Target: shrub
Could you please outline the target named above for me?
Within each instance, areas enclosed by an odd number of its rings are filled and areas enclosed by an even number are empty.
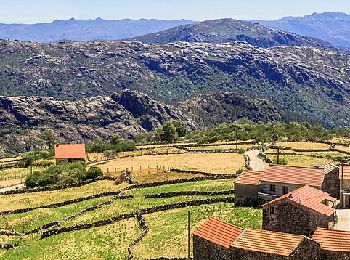
[[[26,177],[25,183],[28,188],[41,187],[53,185],[68,185],[81,182],[89,179],[93,179],[102,176],[102,170],[96,167],[93,167],[86,171],[86,165],[83,163],[69,163],[55,166],[51,166],[43,172],[35,172]]]
[[[103,173],[101,169],[97,167],[91,167],[86,173],[86,178],[89,179],[94,179],[99,177],[103,175]]]
[[[273,160],[273,163],[276,164],[283,165],[287,165],[288,163],[287,159],[285,158],[279,158],[279,162],[277,162],[277,159]]]

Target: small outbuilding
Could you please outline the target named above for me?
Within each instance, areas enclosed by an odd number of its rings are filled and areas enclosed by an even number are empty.
[[[332,230],[322,228],[318,228],[315,232],[312,238],[315,241],[320,244],[321,249],[321,253],[322,259],[327,260],[337,260],[335,259],[350,260],[350,232],[346,231]]]
[[[304,236],[264,230],[243,229],[215,219],[210,219],[193,232],[193,252],[194,260],[230,260],[234,259],[251,260],[300,260],[319,259],[320,249],[319,244]]]
[[[87,157],[86,155],[86,151],[85,144],[56,144],[54,148],[56,165],[64,163],[81,162],[85,162]]]
[[[307,185],[295,190],[267,203],[263,205],[263,229],[269,230],[309,236],[310,237],[318,227],[329,228],[333,227],[337,220],[335,207],[336,199],[332,197],[327,193]]]

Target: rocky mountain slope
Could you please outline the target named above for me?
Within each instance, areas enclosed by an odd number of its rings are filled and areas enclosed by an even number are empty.
[[[88,98],[77,101],[61,101],[45,97],[0,97],[0,144],[11,150],[22,151],[32,143],[40,143],[40,137],[42,132],[47,129],[53,129],[61,141],[75,142],[79,141],[90,142],[98,137],[107,138],[116,133],[127,138],[133,138],[139,133],[154,130],[167,120],[173,120],[180,121],[190,129],[201,129],[230,120],[244,117],[256,122],[265,122],[279,120],[283,118],[274,107],[265,101],[258,101],[229,92],[204,95],[174,106],[167,105],[152,99],[148,96],[135,91],[124,90],[107,97],[100,97]],[[234,110],[239,107],[238,111]]]
[[[234,121],[241,118],[246,118],[254,122],[267,122],[282,121],[288,118],[288,116],[286,112],[272,105],[268,100],[256,98],[257,99],[250,98],[246,95],[242,93],[224,92],[213,92],[215,93],[203,94],[180,103],[177,107],[192,122],[193,122],[198,129],[203,129]]]
[[[350,15],[344,13],[329,12],[325,13],[320,14],[316,13],[302,17],[286,17],[279,20],[269,21],[256,21],[265,26],[276,29],[299,34],[305,36],[318,38],[339,46],[350,48]]]
[[[92,20],[77,20],[73,18],[69,20],[56,20],[51,23],[29,24],[0,24],[0,39],[18,40],[42,42],[52,42],[62,40],[86,41],[99,40],[116,40],[133,37],[165,30],[176,26],[195,23],[193,21],[185,20],[159,20],[153,19],[149,20],[145,19],[135,20],[128,19],[120,20],[106,20],[99,18]]]
[[[164,44],[181,41],[188,42],[220,43],[235,42],[244,42],[259,47],[288,46],[308,46],[328,48],[333,48],[330,44],[324,41],[314,38],[307,37],[268,28],[256,23],[252,23],[248,21],[234,20],[235,19],[225,18],[227,19],[212,20],[204,21],[204,22],[180,26],[163,31],[146,35],[133,38],[130,40],[142,41],[140,42],[151,44]]]
[[[349,114],[350,110],[350,85],[349,54],[310,47],[276,47],[264,49],[241,43],[217,44],[195,43],[176,43],[164,45],[149,45],[136,42],[63,42],[48,44],[8,41],[0,41],[0,95],[9,96],[49,96],[63,100],[71,100],[99,96],[108,96],[119,90],[127,88],[147,94],[152,98],[170,104],[180,102],[197,95],[214,91],[229,91],[244,94],[251,98],[265,99],[281,110],[288,111],[291,119],[300,120],[300,118],[321,123],[328,127],[350,126]]]

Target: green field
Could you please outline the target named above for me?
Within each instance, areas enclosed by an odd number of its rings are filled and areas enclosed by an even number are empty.
[[[18,247],[8,251],[0,250],[0,259],[128,259],[128,246],[141,232],[136,219],[132,217],[124,220],[94,228],[63,233],[48,238],[40,239],[41,232],[25,236],[14,236],[10,237],[0,236],[0,243],[18,243]],[[261,228],[261,209],[239,208],[230,203],[219,202],[214,204],[173,209],[144,215],[149,229],[148,235],[134,248],[135,259],[155,258],[163,256],[170,257],[183,257],[187,256],[186,247],[187,213],[189,209],[191,213],[192,230],[199,226],[204,220],[213,216],[242,227]],[[121,200],[115,199],[112,203],[90,212],[75,217],[61,224],[61,227],[68,227],[78,224],[85,224],[107,219],[125,213],[131,213],[148,207],[209,198],[216,198],[229,197],[234,195],[198,196],[178,196],[169,198],[153,199],[146,199],[144,195],[168,192],[191,191],[216,191],[229,190],[233,188],[234,179],[226,180],[209,180],[165,185],[149,188],[138,188],[126,191],[125,195],[133,195],[134,198]],[[56,208],[40,208],[25,213],[1,215],[0,220],[0,229],[21,232],[27,232],[53,221],[61,221],[79,211],[104,202],[113,198],[112,195],[100,198],[92,199]],[[0,196],[0,200],[3,204],[2,210],[25,208],[29,206],[42,206],[68,199],[85,197],[89,195],[112,190],[116,191],[126,185],[117,185],[107,181],[99,181],[99,182],[76,188],[58,191]]]

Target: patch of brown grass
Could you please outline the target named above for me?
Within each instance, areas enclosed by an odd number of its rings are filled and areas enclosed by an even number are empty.
[[[12,210],[22,208],[41,206],[64,201],[67,200],[74,199],[108,191],[116,191],[120,189],[126,185],[126,184],[117,185],[112,181],[103,180],[79,187],[61,190],[40,192],[33,193],[29,193],[10,195],[0,195],[0,207],[1,211]]]
[[[278,142],[277,145],[280,146],[291,147],[292,149],[296,149],[313,150],[326,150],[330,148],[330,146],[326,144],[321,143],[307,142]]]
[[[163,155],[149,155],[137,157],[119,158],[99,166],[104,172],[110,171],[121,171],[127,169],[143,167],[141,168],[154,168],[158,165],[167,167],[176,168],[187,170],[195,170],[213,173],[234,173],[240,168],[244,167],[244,159],[243,155],[228,153],[214,153],[210,154],[186,153],[187,154]]]

